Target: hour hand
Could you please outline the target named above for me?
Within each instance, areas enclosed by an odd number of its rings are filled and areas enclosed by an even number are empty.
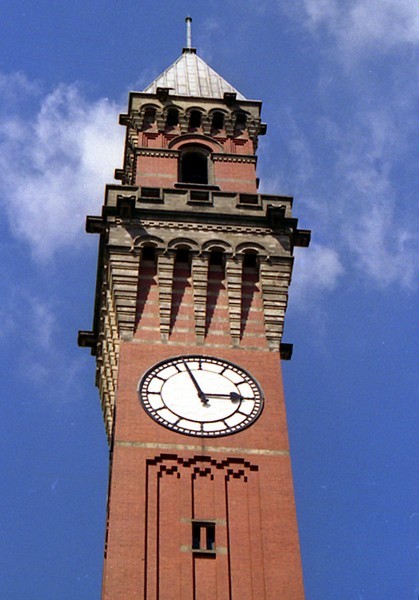
[[[230,392],[229,394],[225,394],[207,393],[206,396],[208,397],[215,398],[226,399],[230,400],[234,402],[238,402],[244,399],[241,395],[236,392]]]

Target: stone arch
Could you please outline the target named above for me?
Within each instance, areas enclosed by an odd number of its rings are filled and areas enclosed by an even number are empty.
[[[226,123],[229,117],[229,112],[225,110],[221,109],[217,107],[218,108],[211,109],[208,114],[208,119],[211,125],[211,130],[224,130],[226,127]],[[217,123],[217,115],[221,115],[223,122],[222,127],[220,127],[221,123]]]
[[[210,137],[202,134],[194,133],[189,134],[185,134],[177,137],[170,141],[167,147],[172,150],[181,150],[190,145],[200,146],[204,148],[209,152],[221,152],[223,149],[221,144]]]
[[[238,244],[235,250],[235,254],[245,254],[249,252],[253,252],[260,256],[268,256],[268,252],[264,245],[255,242],[243,242],[245,243]]]
[[[229,243],[219,239],[214,239],[204,243],[202,246],[202,251],[209,252],[210,252],[214,250],[220,250],[224,252],[232,252],[232,247]]]
[[[163,111],[163,117],[165,128],[179,128],[183,112],[182,108],[174,104],[166,106]]]
[[[147,103],[141,107],[140,116],[140,126],[141,130],[154,129],[156,128],[159,109],[159,105],[152,103]]]
[[[206,110],[202,108],[202,106],[193,105],[193,106],[188,107],[185,112],[185,114],[189,122],[190,117],[192,112],[199,112],[202,120],[207,117],[207,112]]]
[[[196,250],[198,247],[198,243],[192,239],[190,238],[183,237],[179,237],[172,240],[167,244],[167,249],[172,250],[176,250],[180,248],[186,248],[190,250]]]
[[[135,237],[132,242],[131,251],[141,250],[144,246],[150,246],[155,248],[164,249],[164,242],[162,238],[152,235],[141,235]]]

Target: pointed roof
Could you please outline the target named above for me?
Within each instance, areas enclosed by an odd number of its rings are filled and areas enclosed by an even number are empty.
[[[160,75],[148,86],[144,90],[145,93],[156,93],[157,88],[170,88],[173,95],[212,98],[223,98],[225,92],[236,94],[239,100],[246,100],[244,96],[203,61],[196,53],[195,49],[189,47],[183,49],[183,54],[167,69]]]

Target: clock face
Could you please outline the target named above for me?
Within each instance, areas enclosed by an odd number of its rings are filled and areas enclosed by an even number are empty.
[[[179,433],[202,437],[214,437],[232,434],[247,427],[257,419],[263,409],[263,397],[261,389],[256,380],[243,369],[228,361],[208,356],[191,355],[172,358],[159,363],[146,372],[139,384],[140,402],[147,413],[160,424]]]

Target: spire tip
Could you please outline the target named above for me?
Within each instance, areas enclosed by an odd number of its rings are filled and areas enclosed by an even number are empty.
[[[192,37],[191,28],[192,18],[188,15],[185,19],[187,32],[186,30],[186,48],[191,50],[192,46]]]

